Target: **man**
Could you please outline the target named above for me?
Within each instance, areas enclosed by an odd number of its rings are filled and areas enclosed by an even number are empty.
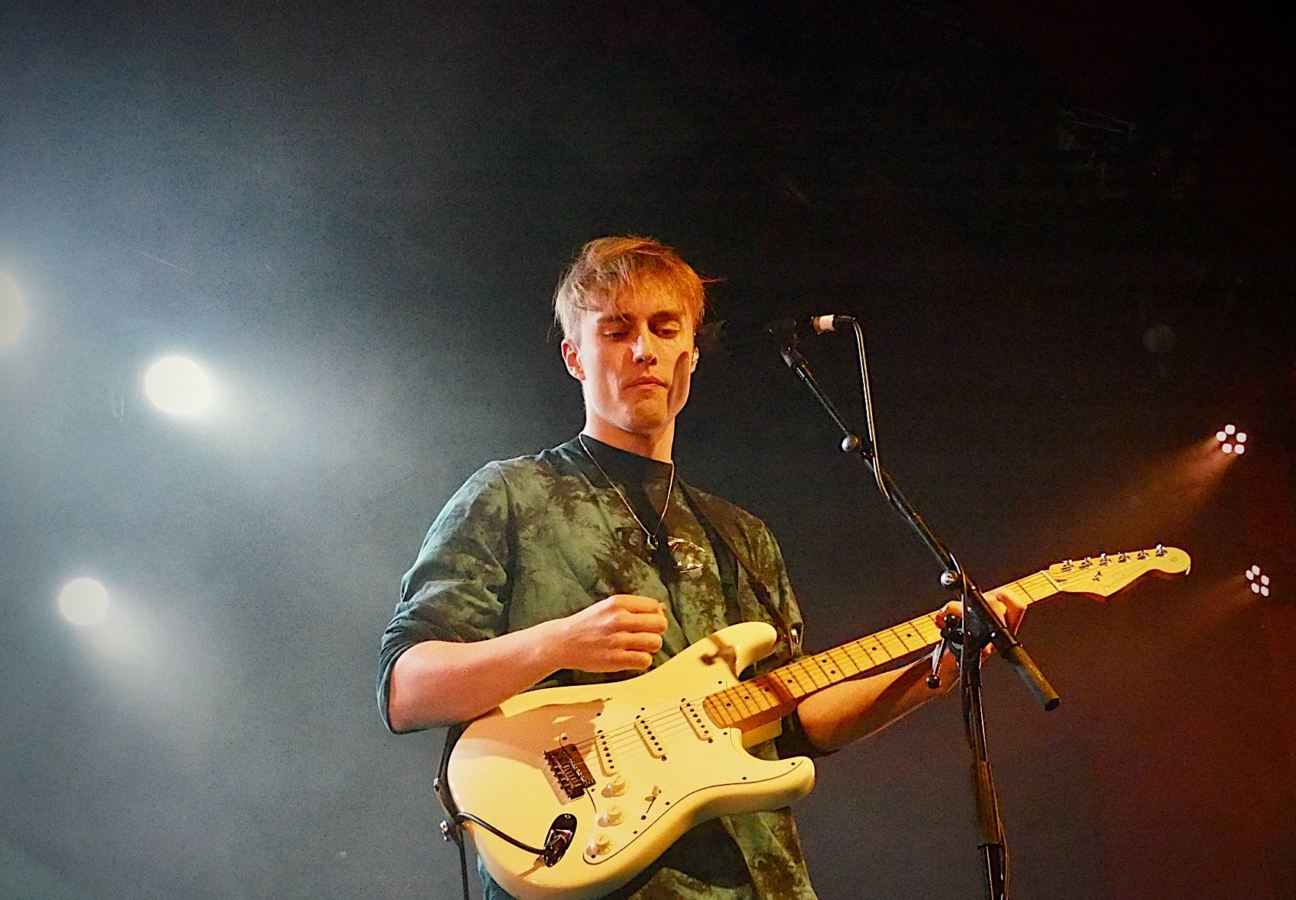
[[[776,543],[761,521],[733,505],[689,487],[678,476],[672,463],[676,420],[687,401],[699,354],[694,339],[705,308],[700,277],[670,248],[642,237],[613,237],[589,242],[555,291],[555,316],[563,331],[562,359],[584,393],[585,425],[577,438],[538,455],[489,464],[472,476],[438,516],[402,586],[402,598],[383,639],[378,699],[386,722],[395,733],[464,722],[537,685],[589,683],[638,674],[723,626],[745,620],[768,621],[781,635],[776,651],[758,670],[764,671],[800,654],[801,617]],[[814,897],[789,810],[727,816],[695,827],[617,896],[651,897]],[[885,726],[936,694],[925,685],[926,660],[904,669],[838,684],[810,696],[784,721],[782,737],[751,750],[764,758],[832,751]],[[482,871],[487,898],[508,896]],[[943,660],[942,684],[954,684],[953,661]],[[1010,610],[1014,627],[1021,610]]]

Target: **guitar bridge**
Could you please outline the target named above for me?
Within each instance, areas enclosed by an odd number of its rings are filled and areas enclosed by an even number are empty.
[[[560,745],[557,749],[544,752],[545,759],[558,784],[570,800],[584,795],[586,789],[594,785],[595,781],[578,749],[571,745]]]

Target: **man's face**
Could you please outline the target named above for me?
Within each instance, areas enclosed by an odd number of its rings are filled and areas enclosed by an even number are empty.
[[[621,298],[619,303],[606,302],[581,314],[578,343],[566,338],[561,347],[569,372],[581,381],[588,423],[594,437],[600,437],[599,431],[608,427],[628,434],[657,438],[672,423],[688,399],[691,373],[696,364],[693,323],[678,301],[648,290]]]

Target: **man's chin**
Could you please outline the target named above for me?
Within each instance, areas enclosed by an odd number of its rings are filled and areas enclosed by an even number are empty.
[[[623,429],[631,433],[640,434],[650,434],[659,432],[670,423],[670,417],[667,410],[663,408],[659,410],[643,409],[634,409],[622,422]]]

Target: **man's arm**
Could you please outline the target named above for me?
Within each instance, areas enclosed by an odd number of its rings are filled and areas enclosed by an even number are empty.
[[[959,681],[954,657],[947,652],[940,663],[941,688],[932,689],[925,685],[931,662],[925,657],[906,667],[872,676],[843,682],[808,696],[798,707],[797,714],[807,738],[818,748],[825,751],[834,751],[884,728],[931,699],[950,690]],[[1020,625],[1026,608],[1007,594],[987,592],[987,599],[994,604],[1014,633]],[[947,612],[961,613],[960,604],[952,603],[936,614],[937,620]]]
[[[595,672],[640,671],[647,669],[660,646],[668,622],[657,599],[633,595],[614,595],[570,616],[485,640],[466,642],[431,640],[415,644],[399,656],[391,670],[387,714],[393,731],[402,732],[466,721],[483,714],[562,668]]]

